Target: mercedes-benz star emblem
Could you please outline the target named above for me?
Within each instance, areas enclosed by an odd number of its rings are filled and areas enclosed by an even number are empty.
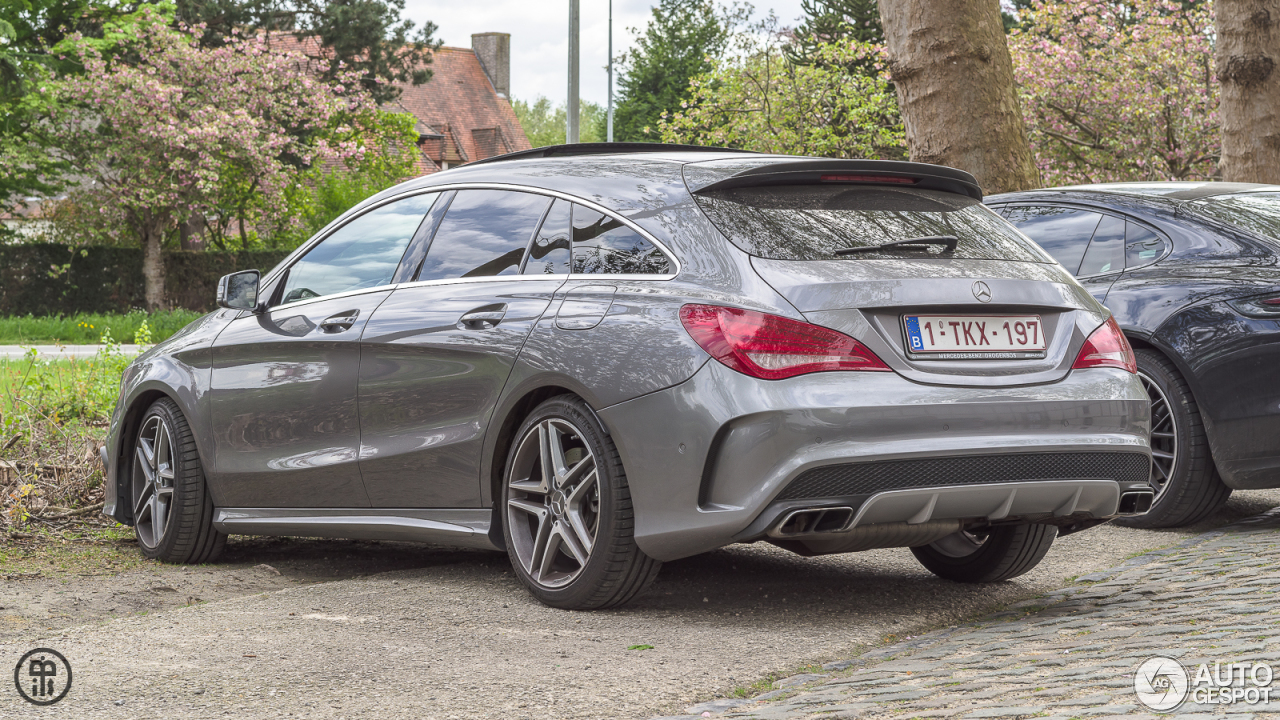
[[[988,285],[982,281],[973,282],[972,291],[976,299],[983,303],[987,303],[991,301],[991,291]]]

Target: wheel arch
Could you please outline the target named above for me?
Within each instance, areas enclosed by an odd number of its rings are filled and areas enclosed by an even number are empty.
[[[135,394],[129,401],[121,417],[121,427],[114,457],[116,465],[118,511],[115,516],[122,524],[134,525],[133,510],[130,495],[132,448],[137,437],[144,414],[158,399],[167,398],[175,402],[182,410],[182,405],[172,393],[159,387],[146,387]]]
[[[495,411],[494,419],[490,424],[492,430],[486,441],[486,449],[482,463],[482,505],[491,507],[493,514],[489,532],[490,539],[498,548],[505,551],[505,541],[502,530],[501,510],[498,500],[501,496],[501,489],[507,456],[515,439],[515,434],[520,425],[538,405],[551,398],[563,395],[583,396],[569,387],[551,382],[546,384],[524,388],[518,393],[513,393],[504,404],[501,413]]]

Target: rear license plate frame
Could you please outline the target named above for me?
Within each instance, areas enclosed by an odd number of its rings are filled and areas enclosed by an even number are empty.
[[[1036,314],[985,314],[905,313],[900,316],[903,338],[903,348],[909,360],[948,361],[981,360],[1023,360],[1044,359],[1047,355],[1048,338],[1046,337],[1043,316]],[[921,319],[944,319],[951,320],[969,319],[984,322],[1013,320],[1025,322],[1033,319],[1037,324],[1038,334],[1045,347],[1028,350],[1008,349],[979,351],[959,350],[913,350],[912,345],[913,332],[910,323],[912,319],[916,320],[917,333]]]

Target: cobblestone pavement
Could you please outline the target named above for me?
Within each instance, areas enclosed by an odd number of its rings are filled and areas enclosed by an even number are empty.
[[[1280,513],[1278,509],[1129,560],[1115,568],[1077,578],[1077,584],[1016,605],[977,622],[928,633],[854,658],[822,666],[823,672],[789,677],[774,684],[777,689],[750,699],[719,700],[689,707],[684,717],[755,718],[759,720],[917,718],[1090,718],[1120,715],[1155,715],[1136,699],[1133,676],[1139,665],[1152,656],[1174,657],[1188,670],[1192,689],[1201,663],[1224,676],[1226,663],[1266,663],[1280,672]],[[1271,683],[1277,697],[1268,704],[1198,705],[1190,698],[1173,713],[1183,717],[1280,718],[1280,680]]]

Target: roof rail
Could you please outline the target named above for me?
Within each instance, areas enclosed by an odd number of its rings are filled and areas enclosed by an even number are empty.
[[[980,201],[983,195],[980,185],[970,173],[949,167],[915,162],[875,160],[849,160],[814,158],[799,159],[768,163],[689,189],[696,193],[732,188],[774,185],[836,183],[913,186],[917,188],[939,190],[968,196]]]
[[[611,143],[581,143],[546,146],[504,154],[468,163],[472,165],[522,159],[577,156],[586,155],[637,153],[654,152],[698,152],[755,153],[751,151],[720,147],[676,144],[625,142]]]

